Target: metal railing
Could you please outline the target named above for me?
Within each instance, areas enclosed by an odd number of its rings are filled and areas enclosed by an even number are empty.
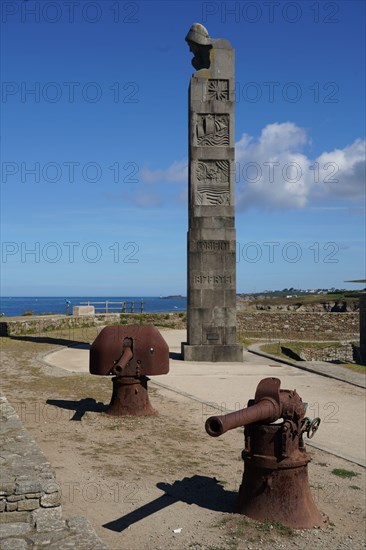
[[[83,305],[94,306],[95,308],[95,312],[102,313],[133,313],[138,312],[143,313],[144,309],[144,301],[123,301],[119,302],[111,301],[97,302],[89,301],[87,302],[79,302]]]

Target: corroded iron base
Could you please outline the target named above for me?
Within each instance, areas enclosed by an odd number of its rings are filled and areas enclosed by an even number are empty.
[[[145,416],[157,414],[157,412],[151,405],[149,400],[147,384],[149,378],[145,376],[139,377],[117,377],[117,376],[112,379],[113,385],[113,390],[110,404],[106,412],[106,414],[114,416]]]
[[[277,521],[289,527],[296,529],[303,529],[326,525],[327,519],[317,508],[310,491],[308,479],[307,465],[291,469],[270,471],[256,468],[251,465],[246,464],[235,512],[239,513],[260,521]]]
[[[326,525],[328,518],[318,510],[313,499],[309,486],[307,465],[310,458],[294,433],[294,438],[287,439],[286,423],[277,425],[247,426],[245,430],[247,444],[251,450],[243,452],[244,464],[244,472],[235,511],[239,513],[260,521],[277,521],[289,527],[296,529],[319,527]]]

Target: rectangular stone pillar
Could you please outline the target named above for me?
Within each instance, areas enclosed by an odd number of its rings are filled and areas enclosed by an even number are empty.
[[[195,56],[191,64],[199,70],[191,76],[189,92],[189,207],[188,254],[188,280],[187,343],[182,344],[182,352],[185,360],[196,361],[243,361],[242,347],[236,344],[236,239],[234,209],[235,158],[234,153],[235,140],[234,131],[234,50],[227,41],[210,39],[205,28],[195,23],[186,39]]]

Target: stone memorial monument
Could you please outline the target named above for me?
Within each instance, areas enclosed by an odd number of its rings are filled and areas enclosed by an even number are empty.
[[[234,209],[234,183],[235,177],[234,144],[234,50],[227,40],[210,38],[206,28],[196,22],[189,31],[186,40],[194,56],[191,64],[197,71],[191,76],[189,92],[189,203],[187,343],[182,344],[183,360],[238,362],[243,360],[242,347],[236,343],[236,239]]]

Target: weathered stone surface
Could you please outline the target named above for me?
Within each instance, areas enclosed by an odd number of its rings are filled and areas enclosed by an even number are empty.
[[[1,513],[0,519],[0,523],[2,524],[11,523],[25,523],[29,522],[29,513],[25,511],[19,512],[14,512],[6,511]]]
[[[15,489],[15,478],[13,479],[7,479],[9,480],[4,479],[4,469],[2,469],[2,478],[0,482],[0,494],[1,496],[6,495],[12,495]]]
[[[60,485],[54,480],[47,480],[42,483],[42,487],[44,491],[46,494],[57,493],[61,491]]]
[[[60,505],[61,503],[61,494],[57,492],[53,492],[55,493],[46,494],[41,497],[41,506],[44,507],[55,507]]]
[[[25,498],[28,499],[32,499],[36,498],[39,499],[42,495],[42,493],[40,492],[38,493],[29,493],[25,494]]]
[[[194,57],[192,63],[197,72],[191,76],[189,95],[189,206],[187,343],[183,343],[182,352],[185,360],[208,361],[243,361],[242,349],[236,343],[236,240],[234,210],[234,184],[235,180],[234,135],[234,50],[226,40],[210,38],[206,29],[201,24],[193,24],[186,38]]]
[[[25,522],[18,522],[14,523],[0,523],[0,538],[4,538],[14,536],[25,534],[31,532],[32,528],[30,524]],[[11,514],[14,516],[15,514]]]
[[[67,528],[62,530],[59,530],[55,532],[37,532],[30,535],[29,537],[35,545],[43,546],[46,547],[53,542],[64,539],[70,536],[70,532]]]
[[[18,538],[10,538],[12,539],[8,539],[0,541],[0,550],[27,550],[29,547],[26,541],[26,540]]]
[[[6,503],[6,510],[10,512],[10,511],[14,511],[17,510],[18,506],[18,503],[16,502],[10,502]]]
[[[21,511],[26,510],[30,511],[34,510],[39,507],[39,499],[25,499],[18,502],[18,510]]]
[[[10,495],[7,497],[7,501],[10,502],[16,502],[25,499],[25,496],[21,494],[17,494],[19,495]]]
[[[62,518],[62,511],[61,506],[54,508],[40,508],[32,512],[32,522],[34,523],[35,527],[38,532],[46,532],[65,528],[65,522]]]
[[[228,356],[231,362],[241,362],[243,359],[243,348],[239,345],[232,345],[230,346],[220,345],[218,346],[209,346],[207,350],[207,346],[186,346],[183,351],[185,355],[185,360],[190,361],[224,362],[228,362]]]
[[[24,480],[18,481],[19,477],[15,485],[15,494],[37,493],[42,491],[42,486],[39,480],[34,479],[30,480]]]
[[[87,550],[90,548],[97,550],[108,550],[108,546],[97,537],[93,530],[91,525],[89,521],[84,517],[74,517],[69,519],[67,523],[69,527],[72,531],[76,531],[78,535],[78,541],[76,547],[80,550]]]

